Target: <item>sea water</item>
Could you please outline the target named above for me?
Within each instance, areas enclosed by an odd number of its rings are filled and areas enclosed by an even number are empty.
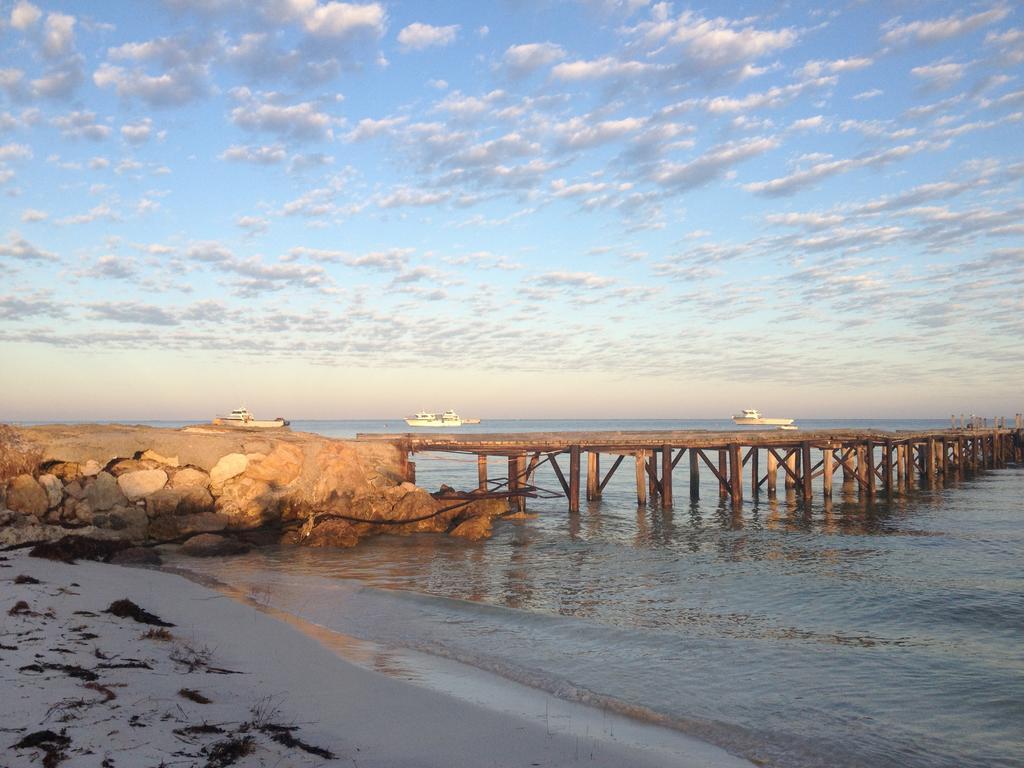
[[[1024,474],[1018,467],[992,471],[869,505],[838,480],[831,505],[817,493],[809,507],[779,491],[779,500],[748,496],[739,512],[720,501],[713,478],[706,477],[699,502],[689,501],[686,472],[678,472],[675,507],[637,506],[632,467],[622,466],[598,502],[583,502],[579,515],[567,514],[565,499],[530,499],[528,519],[500,521],[487,541],[469,542],[436,535],[378,536],[350,550],[271,548],[227,560],[182,562],[289,613],[353,637],[457,660],[564,697],[667,725],[771,766],[1007,766],[1024,764]],[[721,422],[566,422],[493,422],[462,429],[466,432],[724,428]],[[474,456],[416,455],[419,485],[476,486]],[[400,421],[296,423],[292,428],[343,438],[359,432],[405,430]],[[941,428],[946,422],[801,422],[801,427]],[[558,489],[555,477],[546,466],[537,473],[537,486]],[[493,459],[492,476],[508,471]]]

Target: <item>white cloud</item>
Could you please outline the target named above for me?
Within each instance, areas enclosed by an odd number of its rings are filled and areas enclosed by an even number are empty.
[[[642,129],[647,124],[647,119],[634,117],[596,122],[587,117],[575,117],[566,122],[555,126],[554,130],[560,145],[568,149],[575,150],[587,148],[611,141]]]
[[[16,231],[9,231],[7,243],[0,243],[0,257],[6,257],[24,261],[58,261],[57,255],[37,247],[23,238]]]
[[[26,0],[20,0],[15,5],[11,12],[10,21],[11,26],[19,30],[24,30],[32,26],[41,18],[42,14],[39,8]]]
[[[549,286],[561,286],[591,289],[599,289],[608,287],[616,283],[616,279],[601,276],[588,272],[551,271],[540,275],[536,280],[537,284]]]
[[[388,118],[376,119],[365,118],[360,120],[356,127],[345,135],[345,140],[351,142],[368,140],[378,136],[392,134],[394,130],[408,121],[406,115]]]
[[[800,71],[804,77],[816,78],[826,74],[836,74],[863,69],[873,65],[874,60],[866,57],[855,57],[828,61],[820,60],[813,60],[806,63]]]
[[[918,66],[911,69],[911,74],[924,82],[927,87],[937,89],[946,89],[954,85],[963,78],[966,68],[964,64],[953,62],[941,62],[936,64]]]
[[[628,60],[624,61],[614,57],[608,56],[593,60],[580,60],[558,64],[551,70],[552,77],[558,80],[573,82],[596,79],[634,77],[640,76],[659,69],[657,65]]]
[[[388,194],[377,198],[377,205],[382,208],[411,207],[420,207],[436,205],[446,201],[452,196],[450,192],[443,192],[413,189],[408,187],[402,187]]]
[[[871,89],[857,93],[852,97],[854,100],[861,101],[871,99],[883,95],[883,91],[879,89]]]
[[[243,129],[254,131],[264,131],[299,140],[333,140],[332,126],[341,121],[325,113],[317,106],[310,102],[303,102],[295,104],[280,104],[278,94],[268,93],[252,93],[247,88],[235,89],[233,94],[242,104],[231,111],[231,119],[234,124]]]
[[[90,111],[74,111],[65,115],[57,117],[51,119],[51,124],[58,128],[66,138],[84,138],[96,141],[101,141],[107,138],[111,131],[110,127],[96,121],[96,114]]]
[[[22,212],[21,219],[22,222],[31,223],[38,222],[46,220],[49,216],[47,212],[35,209],[27,209]]]
[[[123,125],[120,130],[122,137],[130,144],[137,145],[145,143],[151,137],[152,131],[152,120],[149,118],[144,118],[133,123],[128,123]]]
[[[58,58],[70,52],[74,45],[74,28],[76,21],[74,17],[66,14],[52,12],[47,15],[44,25],[43,36],[43,50],[45,55],[51,58]]]
[[[261,146],[243,145],[232,145],[219,155],[219,159],[235,162],[245,162],[260,165],[270,165],[284,162],[287,158],[287,152],[284,146],[279,144]]]
[[[723,175],[733,166],[743,161],[764,153],[777,147],[779,143],[777,139],[766,137],[757,137],[748,140],[717,145],[695,159],[686,163],[663,162],[657,166],[652,174],[652,180],[661,186],[678,191],[683,191],[704,185]]]
[[[295,4],[311,8],[303,20],[303,27],[313,36],[332,39],[345,39],[358,34],[369,34],[375,37],[380,37],[386,28],[386,12],[380,3],[372,3],[363,5],[340,2],[330,2],[320,5],[314,2],[301,1]]]
[[[924,141],[911,145],[901,145],[873,154],[867,154],[852,158],[835,160],[830,158],[816,161],[806,168],[798,170],[787,176],[767,181],[745,184],[744,189],[755,194],[768,197],[779,197],[792,195],[827,178],[861,168],[882,166],[924,150],[928,146]]]
[[[404,50],[422,50],[429,47],[445,47],[455,41],[460,25],[437,26],[416,22],[403,28],[396,37]]]
[[[883,25],[884,33],[882,37],[883,43],[890,45],[909,43],[927,44],[940,42],[972,32],[982,27],[1003,20],[1011,13],[1008,7],[1000,5],[989,10],[969,16],[955,15],[933,20],[902,23],[901,19],[894,19]]]
[[[15,143],[0,145],[0,163],[12,160],[25,160],[33,158],[32,150],[28,145]]]
[[[559,45],[548,42],[538,43],[522,44],[509,47],[504,53],[502,62],[508,75],[515,78],[528,76],[538,69],[548,66],[565,58],[567,52]]]

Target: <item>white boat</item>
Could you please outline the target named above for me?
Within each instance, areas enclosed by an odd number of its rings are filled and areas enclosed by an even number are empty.
[[[733,416],[732,419],[736,425],[753,426],[772,426],[787,427],[793,424],[794,418],[765,418],[757,409],[744,409],[741,413]]]
[[[436,427],[443,426],[444,423],[439,415],[433,412],[419,411],[414,415],[406,418],[405,421],[409,426],[424,427]]]
[[[412,416],[406,418],[405,421],[409,426],[422,427],[458,427],[464,424],[476,424],[480,423],[480,419],[465,419],[461,417],[453,410],[449,409],[440,414],[433,412],[421,411]]]
[[[288,426],[290,422],[282,418],[270,420],[258,420],[244,407],[233,409],[230,414],[226,416],[219,416],[213,419],[213,424],[220,426],[224,426],[254,428],[279,428]]]

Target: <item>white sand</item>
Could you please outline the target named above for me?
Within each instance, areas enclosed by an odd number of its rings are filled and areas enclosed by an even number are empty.
[[[0,644],[17,650],[0,649],[0,766],[41,765],[41,750],[10,748],[28,734],[45,729],[70,737],[65,766],[206,766],[211,745],[235,733],[253,738],[254,751],[233,764],[241,766],[425,766],[479,768],[503,766],[748,766],[752,764],[676,732],[609,715],[448,662],[427,663],[387,674],[344,660],[337,651],[352,645],[343,637],[292,619],[287,623],[254,607],[172,574],[84,562],[71,566],[8,552],[0,574]],[[125,597],[173,624],[173,643],[139,638],[150,627],[101,613],[112,601]],[[298,727],[293,737],[335,753],[332,761],[271,741],[268,732],[242,725],[253,721]],[[108,694],[60,670],[19,670],[30,664],[74,664],[98,674],[98,683],[117,696],[107,702]],[[240,672],[228,675],[188,669],[180,660],[186,648],[209,653],[207,665]],[[414,663],[414,655],[369,659],[367,666]],[[225,734],[173,733],[203,723],[216,724]],[[98,668],[102,664],[123,663],[127,658],[148,663],[153,669]],[[182,687],[198,690],[213,702],[197,704],[177,695]],[[25,600],[35,615],[7,615],[17,600]],[[29,574],[45,583],[38,585],[12,583],[16,575]]]

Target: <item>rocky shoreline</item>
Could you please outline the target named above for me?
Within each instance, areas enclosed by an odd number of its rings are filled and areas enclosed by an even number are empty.
[[[287,543],[314,546],[352,547],[367,536],[432,531],[476,540],[490,535],[492,519],[508,512],[507,503],[487,498],[459,503],[441,501],[409,480],[415,473],[404,452],[391,444],[339,440],[285,430],[272,433],[209,426],[172,429],[138,426],[100,425],[50,425],[20,428],[0,426],[0,548],[59,539],[69,534],[141,545],[190,542],[195,553],[223,554],[225,536],[247,543]]]

